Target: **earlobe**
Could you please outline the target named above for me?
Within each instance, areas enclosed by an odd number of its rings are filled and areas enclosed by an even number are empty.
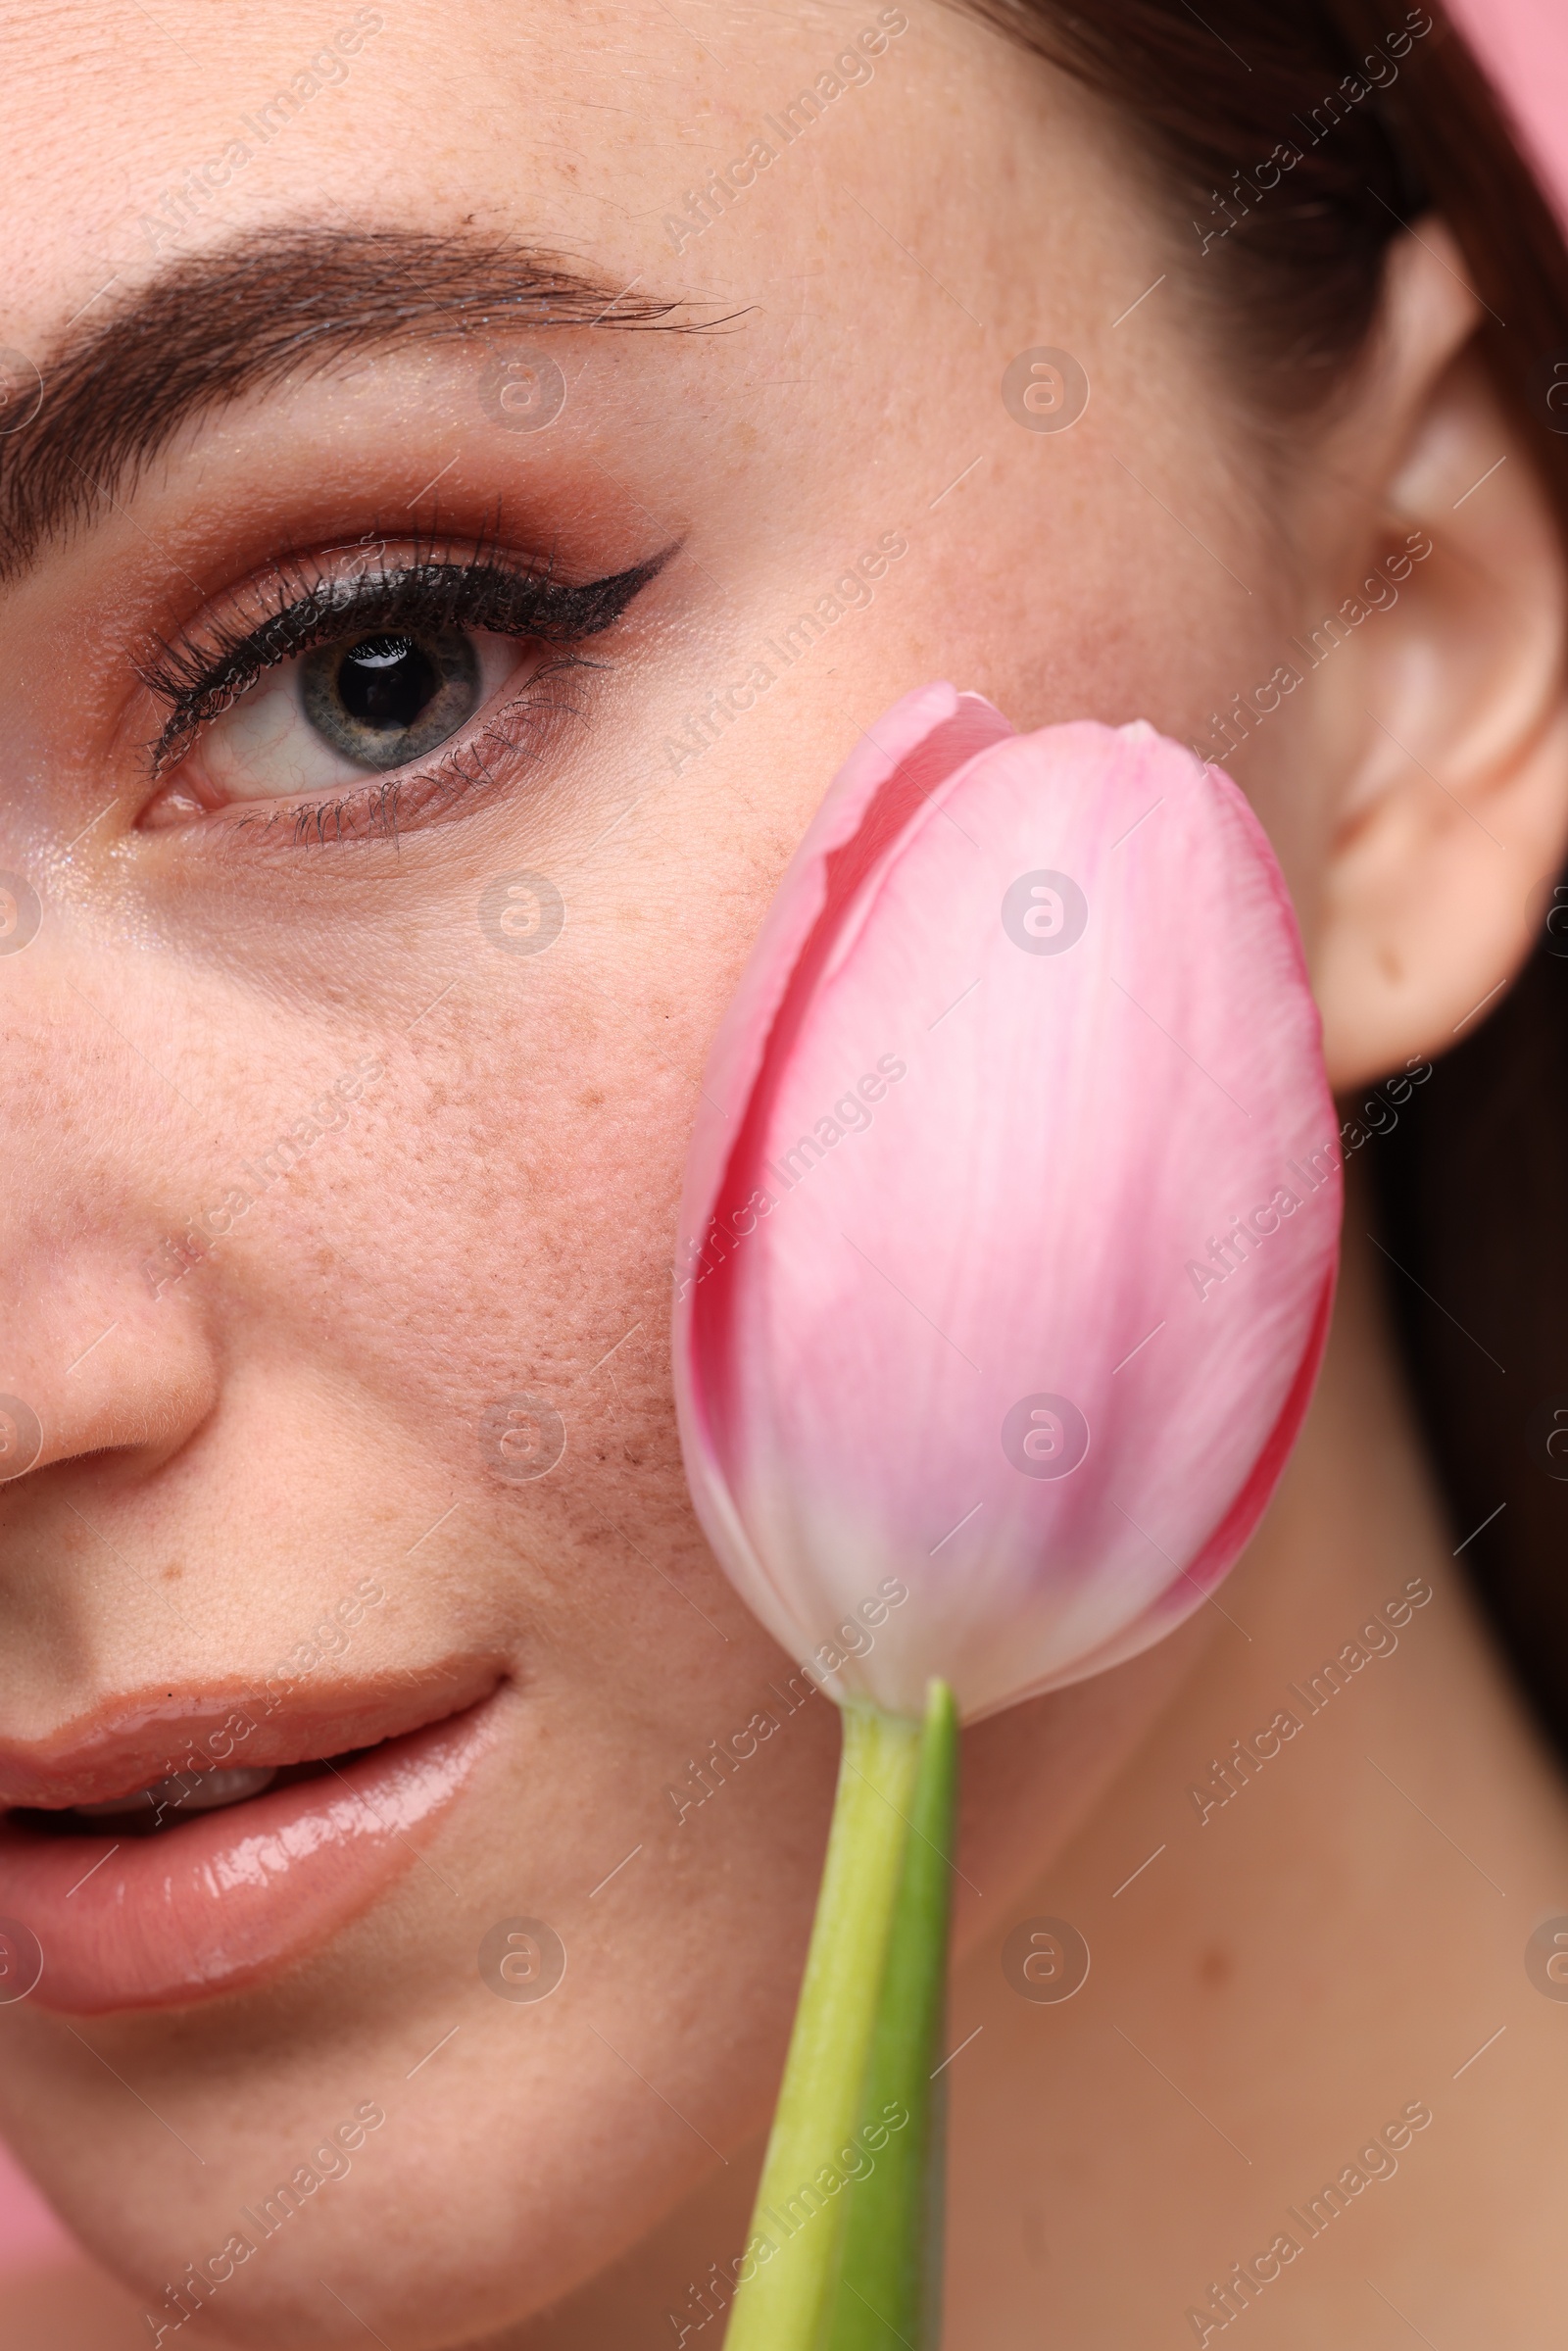
[[[1564,674],[1565,572],[1563,547],[1544,486],[1472,352],[1445,350],[1441,309],[1446,299],[1450,334],[1465,335],[1465,321],[1432,273],[1450,269],[1442,232],[1424,226],[1419,250],[1397,257],[1404,282],[1392,285],[1378,388],[1404,377],[1402,432],[1389,433],[1387,480],[1370,482],[1356,563],[1339,570],[1341,635],[1319,660],[1304,719],[1340,782],[1312,950],[1331,1083],[1338,1089],[1363,1085],[1413,1055],[1437,1055],[1482,1020],[1526,957],[1540,913],[1541,880],[1556,871],[1568,843],[1568,699]]]

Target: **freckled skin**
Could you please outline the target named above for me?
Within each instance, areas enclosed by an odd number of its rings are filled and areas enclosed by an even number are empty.
[[[0,1496],[6,1730],[35,1739],[113,1692],[266,1673],[366,1574],[389,1594],[329,1670],[381,1676],[477,1652],[506,1660],[512,1727],[430,1850],[381,1903],[271,1983],[208,2005],[94,2021],[90,2054],[40,2009],[1,2010],[0,2122],[93,2253],[151,2306],[362,2099],[388,2118],[341,2180],[221,2286],[212,2319],[235,2344],[324,2351],[370,2327],[398,2351],[491,2341],[545,2351],[663,2339],[692,2283],[738,2249],[806,1945],[838,1748],[828,1704],[778,1701],[791,1667],[730,1594],[690,1514],[665,1362],[674,1208],[703,1054],[783,866],[836,765],[889,702],[939,674],[990,695],[1018,725],[1142,716],[1190,741],[1323,600],[1297,528],[1233,421],[1224,358],[1174,300],[1109,322],[1167,267],[1168,247],[1110,126],[1069,86],[948,9],[910,5],[906,30],[695,241],[662,225],[875,15],[757,10],[685,27],[645,0],[607,12],[401,9],[174,238],[143,225],[320,47],[322,19],[286,0],[254,18],[16,5],[0,117],[12,177],[1,343],[43,352],[115,272],[123,293],[182,250],[273,220],[456,228],[523,239],[730,324],[689,335],[549,329],[570,390],[547,432],[501,430],[479,401],[486,349],[453,340],[296,377],[195,426],[107,514],[7,591],[0,868],[35,877],[49,919],[3,978],[2,1388],[36,1401],[49,1454]],[[968,1735],[954,2037],[987,2029],[955,2070],[954,2351],[1038,2342],[1043,2277],[1066,2340],[1154,2340],[1202,2270],[1252,2237],[1228,2164],[1151,2064],[1241,2108],[1269,2080],[1271,2110],[1349,2144],[1362,2067],[1398,2015],[1399,2097],[1444,2079],[1357,1847],[1365,1794],[1325,1735],[1223,1826],[1196,1830],[1182,1788],[1411,1558],[1441,1577],[1447,1555],[1359,1277],[1301,1473],[1229,1596],[1250,1645],[1211,1609],[1136,1664]],[[408,526],[509,537],[585,579],[679,547],[576,680],[575,710],[451,821],[344,851],[146,829],[148,711],[123,654],[293,548]],[[1521,1891],[1555,1869],[1562,1826],[1450,1586],[1430,1641],[1356,1699],[1424,1756],[1479,1741],[1472,1780],[1510,1819]],[[1316,947],[1337,822],[1312,727],[1288,710],[1247,770]],[[1034,1912],[1083,1918],[1096,1969],[1059,2012],[1007,1990],[995,1946]],[[1492,2013],[1447,1924],[1446,1858],[1400,1856],[1402,1917],[1431,1952],[1420,2000]],[[1012,357],[1046,339],[1080,358],[1095,396],[1070,432],[1020,431],[996,391]],[[476,1956],[496,1923],[526,1916],[560,1934],[567,1974],[538,2005],[494,1997]],[[1481,2236],[1536,2276],[1529,2133],[1498,2122]],[[477,921],[485,886],[519,871],[551,877],[566,916],[547,953],[500,953]],[[523,1396],[561,1414],[564,1448],[548,1476],[513,1481],[489,1411]],[[788,667],[765,650],[891,531],[906,546]],[[242,1172],[365,1060],[380,1072],[277,1182]],[[707,1803],[680,1815],[690,1765],[771,1706],[781,1728]],[[162,1245],[240,1184],[255,1203],[172,1279]],[[693,755],[690,719],[763,664],[773,680]],[[1272,2191],[1311,2176],[1254,2124]],[[1302,1926],[1285,1861],[1331,1889]],[[1164,1838],[1172,1849],[1111,1905],[1110,1888]]]

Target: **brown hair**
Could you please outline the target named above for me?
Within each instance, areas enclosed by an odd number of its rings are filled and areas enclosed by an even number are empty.
[[[1367,344],[1390,241],[1424,210],[1441,215],[1457,241],[1485,310],[1478,342],[1497,394],[1525,436],[1568,537],[1568,249],[1493,87],[1441,7],[1377,6],[1373,0],[1092,0],[1092,15],[1047,0],[971,0],[969,4],[1096,89],[1136,125],[1168,200],[1191,220],[1192,281],[1212,304],[1261,417],[1286,422],[1326,405]],[[1389,1287],[1427,1441],[1463,1558],[1544,1724],[1568,1754],[1568,885],[1555,897],[1546,878],[1537,946],[1517,982],[1401,1104],[1381,1103],[1369,1143]]]

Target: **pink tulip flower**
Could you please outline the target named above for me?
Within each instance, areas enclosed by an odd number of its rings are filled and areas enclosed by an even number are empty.
[[[1266,837],[1235,784],[1149,727],[1072,723],[1018,737],[985,701],[936,684],[905,698],[877,724],[839,774],[787,873],[712,1049],[683,1200],[673,1360],[682,1442],[697,1511],[719,1560],[758,1617],[837,1696],[918,1717],[930,1675],[945,1678],[969,1720],[1129,1659],[1176,1626],[1210,1593],[1255,1530],[1306,1409],[1332,1303],[1341,1200],[1339,1132],[1292,906]]]

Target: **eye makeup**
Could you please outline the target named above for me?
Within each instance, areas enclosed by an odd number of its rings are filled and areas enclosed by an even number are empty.
[[[143,684],[168,714],[146,753],[150,778],[171,785],[142,818],[154,830],[249,800],[268,803],[241,821],[287,822],[298,843],[395,834],[399,822],[490,777],[489,761],[572,706],[559,691],[564,672],[590,667],[575,648],[611,629],[674,551],[582,584],[562,579],[553,566],[489,541],[466,547],[370,539],[282,561],[172,640],[162,640],[134,665]],[[279,808],[290,785],[243,776],[246,749],[277,750],[281,730],[325,755],[332,781],[364,784],[316,807]],[[220,791],[182,785],[177,772],[205,739],[214,765],[226,771]],[[258,717],[253,690],[286,663],[296,671],[288,692],[270,688]],[[497,696],[497,662],[516,694]],[[440,749],[434,767],[410,765]]]

